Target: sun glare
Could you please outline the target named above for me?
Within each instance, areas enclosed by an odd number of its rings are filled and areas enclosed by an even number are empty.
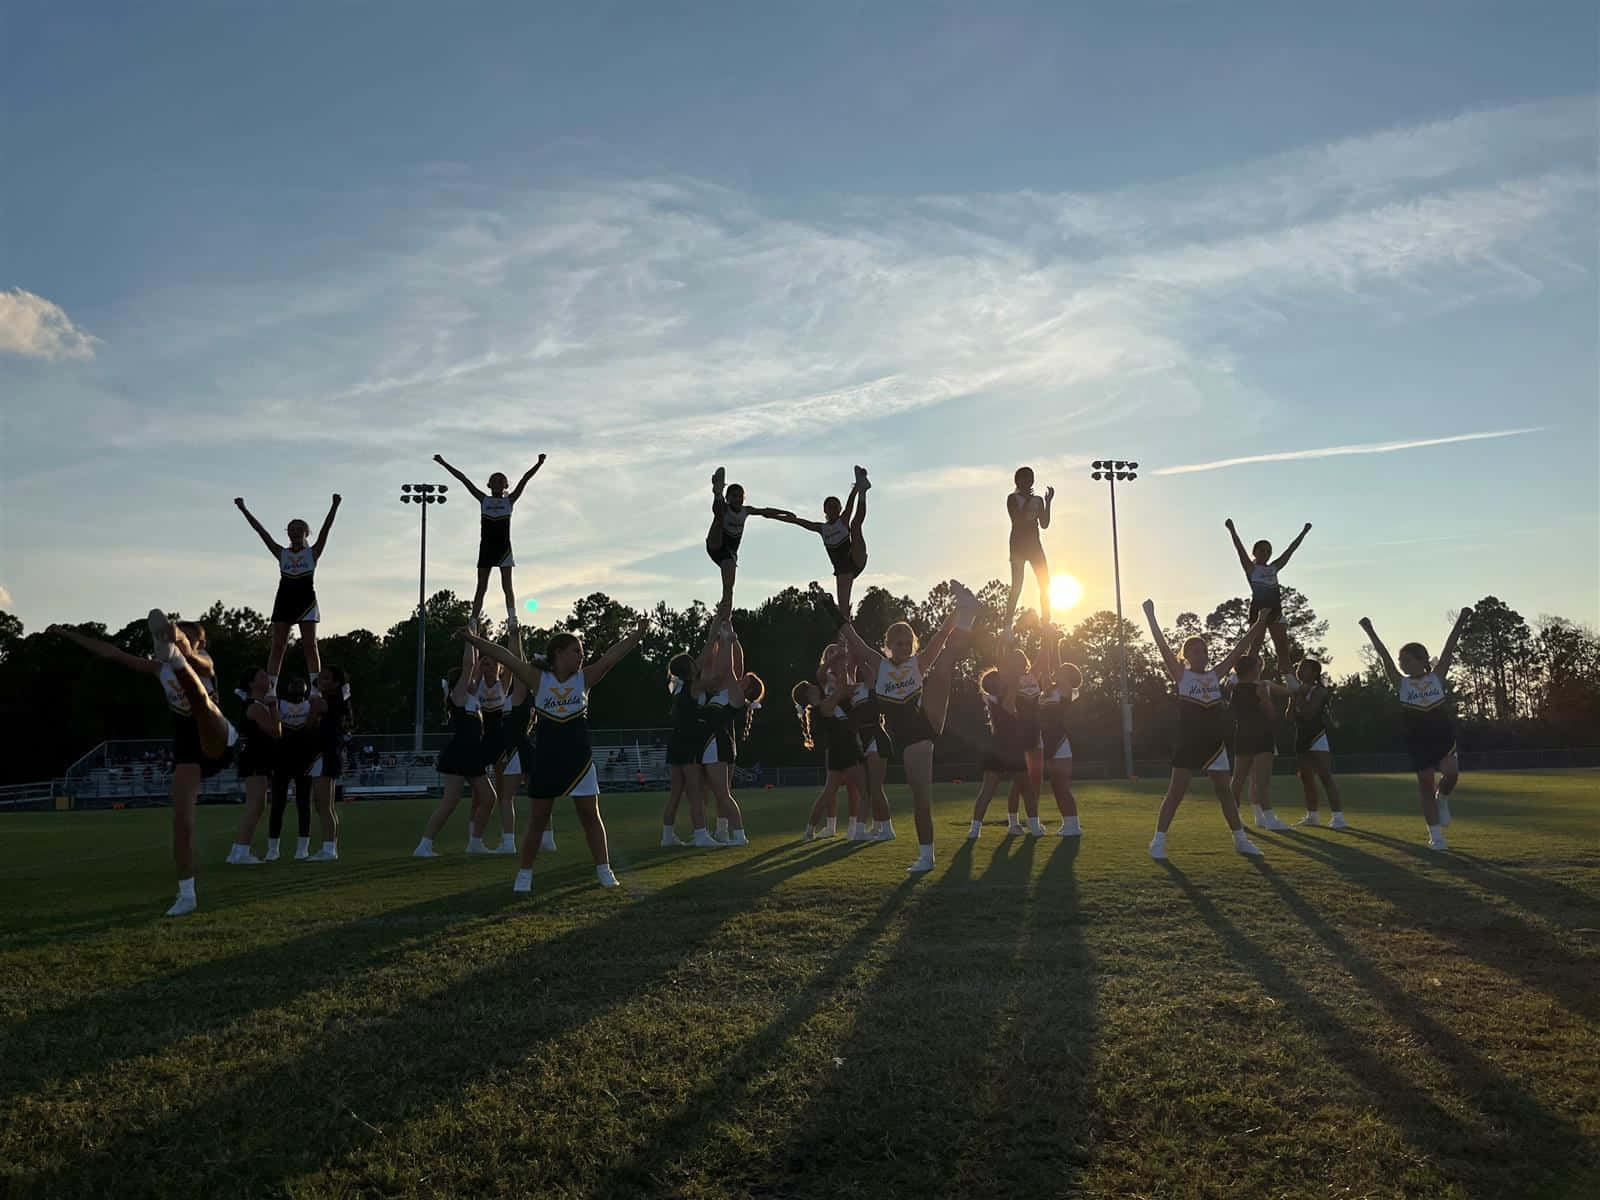
[[[1053,574],[1050,583],[1050,603],[1053,612],[1065,612],[1077,606],[1082,599],[1083,589],[1078,580],[1070,574]]]

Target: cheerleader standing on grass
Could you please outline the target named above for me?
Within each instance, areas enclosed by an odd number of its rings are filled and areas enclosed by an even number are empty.
[[[980,691],[985,707],[989,733],[982,760],[983,777],[974,806],[967,840],[977,840],[981,831],[982,821],[995,792],[1003,779],[1021,787],[1037,827],[1037,797],[1031,793],[1026,753],[1029,728],[1019,713],[1018,693],[1031,666],[1024,652],[1014,645],[1002,650],[1000,664],[987,670],[980,679]],[[1014,811],[1008,820],[1008,836],[1023,832]],[[1037,737],[1037,726],[1031,731]]]
[[[505,713],[501,736],[503,751],[496,769],[494,785],[501,822],[501,838],[492,853],[506,855],[517,854],[515,835],[516,824],[515,797],[525,774],[533,764],[533,749],[530,734],[533,698],[525,683],[515,675],[507,672],[510,683],[505,699]],[[520,660],[524,660],[521,631],[515,623],[508,623],[504,640],[505,647]],[[546,850],[555,850],[553,834],[548,828]]]
[[[1268,616],[1267,629],[1273,639],[1278,673],[1285,671],[1291,655],[1287,628],[1282,611],[1282,594],[1278,576],[1280,571],[1290,560],[1313,527],[1308,522],[1281,555],[1273,560],[1271,543],[1265,540],[1256,541],[1248,554],[1230,517],[1225,524],[1251,589],[1249,619],[1252,625],[1263,612]]]
[[[282,695],[276,700],[281,731],[272,772],[268,846],[264,861],[273,862],[280,858],[281,833],[291,785],[294,791],[297,825],[297,843],[294,855],[296,861],[310,858],[309,839],[311,822],[312,785],[311,770],[316,754],[315,712],[304,681],[293,678],[285,683]]]
[[[885,648],[881,653],[866,644],[841,614],[831,596],[818,595],[818,608],[840,631],[853,654],[867,666],[890,739],[899,748],[913,797],[919,854],[907,873],[923,874],[934,869],[934,834],[931,812],[934,742],[944,726],[955,662],[969,635],[981,606],[966,586],[952,580],[949,585],[956,598],[955,613],[919,654],[915,632],[906,622],[893,623],[885,633]]]
[[[1147,599],[1143,606],[1156,645],[1176,687],[1179,709],[1179,725],[1169,785],[1158,815],[1157,828],[1148,850],[1153,859],[1166,859],[1166,834],[1195,772],[1208,774],[1239,853],[1257,858],[1262,854],[1243,830],[1229,784],[1229,764],[1226,746],[1227,710],[1223,702],[1220,679],[1232,669],[1268,620],[1268,613],[1260,613],[1247,635],[1213,668],[1208,668],[1208,648],[1204,639],[1196,636],[1184,640],[1181,659],[1174,654],[1157,622],[1153,601]]]
[[[589,693],[619,661],[637,646],[649,629],[648,620],[642,620],[634,631],[586,668],[582,640],[572,633],[557,633],[548,644],[543,667],[524,662],[508,650],[469,632],[464,635],[468,645],[505,666],[533,692],[539,727],[530,782],[530,814],[513,891],[531,892],[534,861],[555,800],[565,795],[572,798],[602,886],[615,888],[619,883],[610,866],[606,831],[599,809],[599,780],[593,757],[588,716]]]
[[[464,787],[470,787],[472,799],[469,811],[481,807],[486,811],[494,802],[492,785],[485,774],[481,751],[483,727],[477,696],[477,651],[471,641],[463,647],[462,662],[444,682],[447,715],[452,737],[437,759],[437,772],[444,777],[444,789],[439,806],[429,819],[412,857],[421,858],[439,857],[433,842],[459,803]]]
[[[1056,832],[1060,836],[1081,836],[1082,830],[1072,783],[1072,748],[1068,732],[1068,711],[1076,702],[1082,683],[1082,673],[1075,664],[1061,662],[1065,639],[1059,638],[1053,628],[1044,629],[1045,663],[1038,706],[1038,715],[1044,775],[1050,782],[1062,823]]]
[[[732,793],[732,772],[736,761],[739,723],[743,724],[743,737],[748,738],[755,714],[764,696],[764,682],[754,672],[747,672],[742,645],[730,621],[723,619],[719,635],[723,644],[719,659],[720,669],[705,676],[703,698],[707,736],[701,759],[702,780],[718,805],[716,840],[732,845],[748,845],[740,808]]]
[[[163,611],[152,609],[148,618],[154,644],[154,659],[140,658],[108,643],[53,624],[47,631],[69,639],[92,653],[158,680],[174,719],[172,751],[174,766],[171,785],[178,895],[167,916],[182,916],[196,910],[194,832],[196,807],[202,780],[227,766],[238,734],[215,702],[215,666],[206,651],[205,627],[193,622],[171,622]]]
[[[1329,706],[1330,691],[1322,682],[1322,665],[1315,660],[1305,659],[1297,665],[1294,679],[1289,686],[1288,714],[1294,723],[1296,743],[1297,769],[1303,788],[1306,809],[1304,817],[1296,825],[1314,826],[1318,824],[1318,801],[1317,784],[1319,779],[1327,796],[1331,813],[1329,828],[1347,829],[1339,788],[1333,775],[1328,730],[1337,727],[1337,722]]]
[[[509,623],[515,623],[517,611],[512,576],[514,564],[510,536],[510,521],[513,509],[528,483],[544,463],[546,455],[540,454],[535,464],[524,473],[514,490],[507,494],[509,482],[504,473],[496,472],[489,477],[487,494],[469,478],[437,453],[432,459],[457,479],[480,505],[480,545],[477,563],[477,582],[471,614],[474,623],[479,619],[491,571],[499,569]]]
[[[353,719],[348,677],[342,667],[331,664],[320,674],[317,693],[313,698],[317,714],[315,725],[317,756],[311,768],[312,794],[322,832],[322,846],[308,861],[337,861],[340,820],[337,808],[337,787],[342,774],[345,749]]]
[[[323,553],[342,498],[336,492],[315,543],[308,547],[309,525],[302,519],[291,520],[287,528],[289,546],[280,546],[247,508],[242,496],[233,502],[280,565],[280,580],[271,615],[272,639],[267,668],[271,690],[275,692],[292,625],[298,625],[310,683],[315,687],[320,669],[317,628],[320,617],[314,586],[314,572]]]
[[[1274,699],[1290,694],[1288,687],[1260,679],[1264,660],[1252,649],[1238,659],[1235,667],[1237,680],[1229,700],[1234,725],[1233,762],[1230,790],[1237,808],[1246,792],[1250,793],[1255,827],[1280,832],[1289,828],[1273,811],[1270,796],[1270,784],[1276,749],[1274,726]]]
[[[864,814],[870,812],[872,825],[861,832],[862,840],[888,841],[896,839],[884,785],[890,748],[889,737],[882,723],[882,712],[878,697],[865,677],[865,666],[852,654],[847,654],[850,676],[853,682],[847,710],[861,746],[864,763],[866,794],[863,804]]]
[[[867,828],[868,800],[862,785],[872,787],[865,770],[865,746],[859,717],[855,711],[858,701],[868,708],[876,710],[869,689],[856,683],[857,667],[847,647],[836,641],[825,647],[817,672],[817,684],[823,693],[837,689],[841,696],[839,706],[848,719],[863,765],[862,776],[848,775],[844,782],[849,815],[848,840],[859,841],[873,840]],[[837,811],[829,811],[823,826],[827,837],[837,834]]]
[[[698,658],[687,653],[676,654],[668,664],[668,689],[671,725],[666,750],[670,781],[669,797],[663,811],[661,847],[690,846],[714,848],[724,845],[712,837],[706,823],[705,790],[702,786],[701,761],[710,732],[707,709],[700,703],[702,678],[718,673],[722,646],[718,623],[713,622],[705,645]],[[684,843],[676,834],[675,822],[680,805],[688,797],[693,830],[691,843]]]
[[[254,831],[266,805],[281,727],[275,701],[269,697],[268,673],[262,668],[251,668],[246,674],[236,692],[243,702],[235,760],[237,777],[245,783],[245,807],[234,843],[226,861],[233,865],[261,865],[262,860],[254,856],[252,849]]]
[[[814,729],[821,723],[826,774],[823,787],[810,812],[802,839],[808,842],[820,835],[832,836],[836,830],[837,797],[840,788],[853,785],[858,793],[864,791],[865,784],[861,749],[844,705],[847,685],[841,682],[826,692],[811,680],[800,680],[790,691],[800,722],[803,746],[810,751],[816,748]],[[851,835],[853,839],[859,823],[853,811]]]
[[[1437,662],[1431,662],[1424,645],[1410,642],[1400,648],[1398,668],[1367,617],[1360,622],[1397,692],[1402,712],[1408,754],[1417,780],[1421,807],[1428,830],[1428,846],[1436,851],[1448,849],[1442,829],[1451,823],[1449,800],[1459,776],[1456,735],[1446,680],[1459,638],[1472,614],[1470,607],[1462,609]]]
[[[1026,770],[1024,776],[1012,778],[1007,797],[1008,829],[1011,834],[1022,832],[1018,811],[1025,806],[1029,817],[1027,832],[1035,836],[1044,836],[1047,832],[1040,821],[1038,807],[1043,778],[1042,740],[1039,709],[1042,692],[1040,682],[1029,663],[1018,680],[1015,697],[1018,741],[1023,749]],[[1052,628],[1046,624],[1042,629],[1045,639],[1052,635]],[[1028,663],[1025,654],[1022,661]]]
[[[485,656],[479,659],[475,693],[483,725],[479,751],[485,777],[494,770],[506,748],[505,723],[508,706],[508,692],[505,673],[497,662]],[[469,818],[467,853],[481,855],[496,853],[487,847],[482,838],[498,799],[498,790],[491,790],[485,798],[475,795]]]
[[[1021,467],[1014,473],[1015,491],[1007,497],[1007,509],[1010,520],[1009,550],[1011,581],[1004,630],[1011,630],[1021,595],[1025,569],[1032,565],[1039,594],[1041,621],[1048,626],[1050,620],[1050,581],[1048,563],[1042,545],[1041,530],[1049,528],[1054,489],[1049,487],[1042,498],[1034,494],[1034,473],[1030,467]]]
[[[823,503],[823,521],[819,523],[801,518],[786,510],[772,510],[771,519],[798,526],[820,535],[833,568],[837,601],[842,613],[849,615],[853,582],[863,573],[867,560],[867,550],[863,532],[867,509],[866,492],[872,486],[863,467],[856,465],[855,482],[843,506],[836,496],[828,496]]]

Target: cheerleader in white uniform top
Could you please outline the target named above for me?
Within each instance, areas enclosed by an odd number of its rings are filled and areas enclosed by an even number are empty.
[[[472,610],[473,625],[479,620],[491,570],[499,568],[509,623],[516,622],[516,604],[512,578],[514,563],[510,535],[510,521],[513,509],[528,483],[544,463],[546,455],[540,454],[535,464],[525,472],[514,489],[507,494],[509,482],[504,473],[496,472],[489,477],[487,494],[469,478],[437,453],[433,460],[457,479],[480,505],[480,545],[477,563],[477,581]]]
[[[1156,832],[1148,848],[1152,859],[1166,859],[1166,834],[1195,772],[1203,772],[1210,778],[1238,853],[1258,858],[1262,852],[1249,840],[1241,824],[1230,785],[1230,771],[1226,746],[1230,712],[1222,696],[1221,679],[1234,667],[1267,623],[1268,613],[1261,613],[1243,639],[1213,668],[1208,668],[1208,647],[1203,637],[1189,637],[1182,646],[1183,659],[1174,654],[1157,622],[1153,601],[1147,599],[1143,606],[1156,645],[1177,689],[1179,721],[1169,786],[1159,812]]]
[[[1061,661],[1067,643],[1051,627],[1044,629],[1045,663],[1040,683],[1041,693],[1038,704],[1038,721],[1042,742],[1043,774],[1050,782],[1062,823],[1056,832],[1058,836],[1070,837],[1081,836],[1082,829],[1075,797],[1071,786],[1073,765],[1072,746],[1068,735],[1069,713],[1076,702],[1082,683],[1082,672],[1075,664]]]
[[[292,520],[287,527],[288,546],[279,545],[247,508],[243,497],[235,498],[234,503],[280,565],[280,580],[272,611],[272,640],[267,669],[271,688],[275,692],[292,625],[298,625],[311,686],[316,686],[320,668],[317,627],[320,617],[314,586],[314,573],[323,553],[342,498],[336,493],[314,544],[308,546],[309,525],[302,519]]]
[[[1268,617],[1267,629],[1273,639],[1278,673],[1287,671],[1291,653],[1287,628],[1282,611],[1282,594],[1278,576],[1312,529],[1308,522],[1280,556],[1272,559],[1272,544],[1265,540],[1256,541],[1248,554],[1230,517],[1225,524],[1251,589],[1251,602],[1248,619],[1253,623],[1264,612]]]
[[[731,618],[733,593],[737,570],[738,554],[747,518],[753,516],[770,518],[793,515],[777,509],[749,507],[745,505],[745,493],[741,484],[725,485],[725,469],[719,466],[712,476],[713,520],[708,531],[705,546],[709,557],[719,568],[723,588],[718,613],[725,619]]]
[[[565,795],[572,798],[596,867],[596,878],[603,887],[617,887],[618,882],[610,866],[606,831],[599,809],[599,781],[593,757],[588,716],[589,693],[617,663],[637,646],[650,627],[644,619],[635,631],[586,667],[581,639],[570,633],[558,633],[549,641],[542,667],[527,663],[503,647],[468,632],[464,635],[469,645],[508,668],[533,693],[538,730],[530,779],[531,811],[513,891],[531,892],[533,865],[555,800]]]
[[[1446,678],[1460,637],[1473,612],[1463,607],[1438,659],[1432,662],[1423,644],[1412,642],[1400,648],[1398,668],[1367,617],[1360,621],[1391,682],[1396,686],[1404,723],[1407,749],[1418,785],[1421,808],[1428,828],[1428,846],[1436,851],[1448,849],[1442,829],[1451,823],[1449,798],[1458,781],[1459,769],[1455,728]]]
[[[853,582],[863,573],[867,560],[867,550],[863,532],[867,509],[866,493],[871,487],[865,469],[857,465],[855,469],[855,482],[843,506],[836,496],[827,496],[823,503],[823,522],[817,522],[801,518],[786,510],[772,510],[771,519],[803,528],[819,535],[833,567],[838,605],[842,613],[849,615]]]

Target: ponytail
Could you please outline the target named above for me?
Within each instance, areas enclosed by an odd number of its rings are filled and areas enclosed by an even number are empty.
[[[791,691],[791,697],[801,727],[802,743],[805,749],[810,750],[816,749],[812,729],[811,707],[805,698],[810,687],[815,686],[808,681],[802,680],[794,685]]]

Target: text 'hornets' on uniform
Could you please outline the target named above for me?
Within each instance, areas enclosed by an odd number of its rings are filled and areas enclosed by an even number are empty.
[[[279,550],[280,581],[275,598],[271,618],[272,622],[293,624],[320,621],[314,585],[314,574],[317,560],[314,548],[308,545],[299,548],[283,547]]]

